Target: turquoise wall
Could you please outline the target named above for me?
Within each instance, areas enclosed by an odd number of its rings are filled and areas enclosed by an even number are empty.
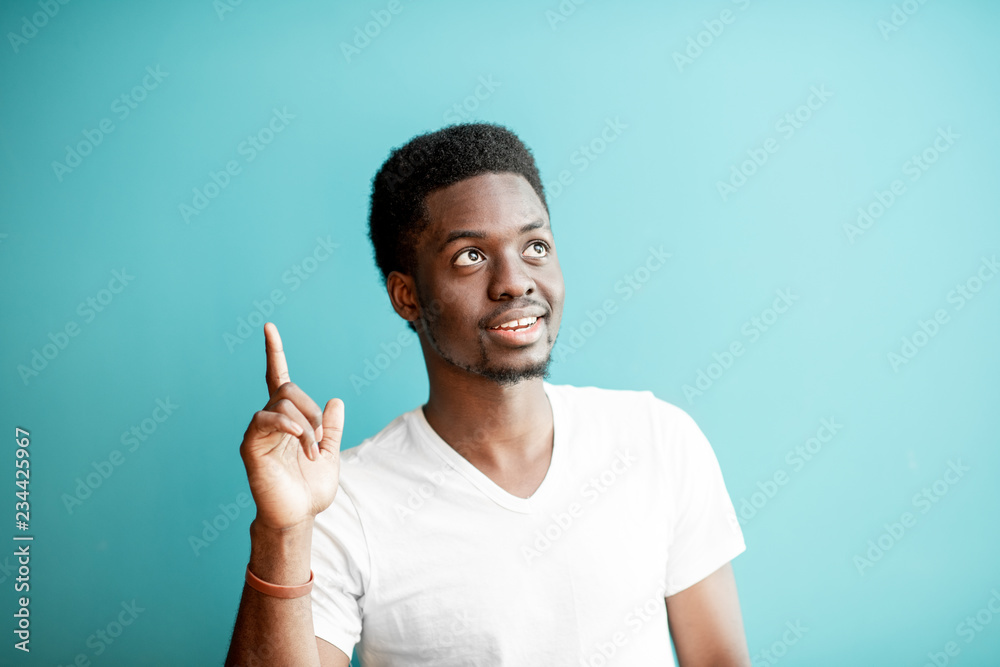
[[[506,123],[535,151],[545,183],[568,295],[552,382],[650,390],[691,413],[715,447],[749,547],[734,563],[754,665],[994,665],[1000,662],[998,385],[1000,144],[1000,6],[984,1],[810,3],[752,0],[674,3],[555,0],[505,3],[192,1],[151,3],[14,1],[0,8],[0,250],[4,323],[1,351],[7,536],[30,535],[30,655],[14,650],[16,541],[0,552],[0,611],[8,620],[0,660],[12,664],[156,665],[222,664],[240,593],[253,513],[238,446],[251,415],[265,403],[262,320],[280,326],[293,378],[320,403],[336,395],[347,402],[345,447],[355,445],[426,398],[426,379],[417,345],[392,346],[404,329],[380,286],[365,233],[370,180],[390,149],[416,134],[466,119]],[[30,528],[14,525],[16,426],[30,432]],[[131,624],[107,643],[97,633],[122,616]]]

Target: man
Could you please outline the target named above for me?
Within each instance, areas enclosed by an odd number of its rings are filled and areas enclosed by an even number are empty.
[[[489,124],[465,124],[418,136],[391,154],[373,181],[369,233],[393,309],[418,333],[429,377],[429,401],[398,418],[359,446],[340,453],[345,404],[332,398],[323,410],[291,381],[276,327],[265,324],[269,402],[251,421],[240,447],[258,514],[251,526],[251,557],[227,664],[347,666],[356,644],[364,667],[431,665],[643,666],[672,664],[671,636],[682,667],[750,665],[730,560],[746,548],[714,452],[689,415],[649,393],[545,383],[562,313],[564,286],[543,189],[532,154],[509,129]]]

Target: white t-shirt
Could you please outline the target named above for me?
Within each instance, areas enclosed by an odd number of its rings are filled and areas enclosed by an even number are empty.
[[[674,665],[664,599],[698,582],[746,550],[743,536],[715,454],[704,435],[687,412],[646,392],[544,384],[555,422],[551,464],[539,488],[527,500],[506,492],[452,448],[428,425],[421,406],[396,418],[378,434],[343,452],[339,490],[331,506],[316,517],[312,550],[314,581],[312,600],[315,633],[350,656],[356,644],[364,666],[498,666],[595,667],[601,665]]]

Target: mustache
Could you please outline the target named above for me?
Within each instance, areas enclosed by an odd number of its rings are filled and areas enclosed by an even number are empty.
[[[420,309],[421,319],[428,323],[432,323],[441,320],[450,307],[462,302],[461,295],[450,292],[440,297],[427,299],[418,287],[418,299],[423,304]],[[549,316],[552,310],[545,303],[529,299],[522,299],[515,302],[505,303],[483,317],[478,322],[480,328],[487,328],[491,322],[511,311],[525,309],[531,309],[543,311],[543,316]]]

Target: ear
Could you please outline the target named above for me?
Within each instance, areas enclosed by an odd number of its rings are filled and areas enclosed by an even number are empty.
[[[415,282],[412,276],[393,270],[386,278],[386,289],[392,305],[397,314],[405,320],[415,322],[419,317],[420,308],[415,286]]]

